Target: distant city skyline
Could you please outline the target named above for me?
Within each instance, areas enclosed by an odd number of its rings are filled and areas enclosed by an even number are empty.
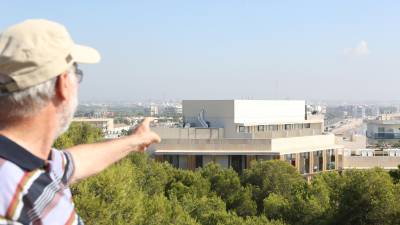
[[[361,102],[365,101],[384,102],[400,101],[399,85],[400,81],[400,29],[400,1],[336,1],[332,2],[316,1],[285,1],[116,1],[112,2],[76,1],[61,4],[53,1],[17,1],[6,2],[0,23],[0,31],[11,25],[29,18],[45,18],[65,24],[76,42],[93,46],[101,52],[103,60],[99,65],[82,66],[85,75],[80,92],[80,101],[141,101],[149,99],[169,100],[173,99],[304,99],[308,100]]]

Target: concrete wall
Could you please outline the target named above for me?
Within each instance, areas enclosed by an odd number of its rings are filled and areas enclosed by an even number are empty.
[[[344,149],[356,150],[359,149],[365,149],[367,143],[366,136],[362,135],[354,135],[349,138],[350,139],[345,139],[341,136],[336,136],[335,139],[335,143],[339,145],[342,145]]]
[[[271,151],[275,152],[279,152],[282,154],[294,153],[321,150],[337,148],[341,148],[342,147],[335,144],[335,137],[332,133],[327,135],[323,135],[307,136],[299,137],[281,138],[271,139]]]
[[[396,169],[399,164],[400,166],[400,157],[382,156],[373,156],[369,157],[363,156],[344,156],[343,159],[343,168],[346,169],[354,168],[357,169],[363,169],[376,167],[380,167],[386,169]]]
[[[269,151],[271,148],[271,139],[164,139],[161,143],[152,145],[152,148],[159,150],[222,150],[220,151],[227,150],[265,150]]]
[[[183,112],[183,116],[184,122],[199,127],[201,126],[198,120],[198,116],[201,111],[204,110],[204,120],[209,122],[211,128],[224,128],[224,138],[250,138],[252,135],[245,133],[238,133],[236,130],[236,126],[234,123],[234,100],[182,100]]]
[[[195,126],[199,127],[201,126],[198,120],[198,116],[201,111],[204,110],[204,120],[210,122],[210,127],[218,127],[223,128],[226,122],[233,122],[234,114],[234,100],[183,100],[182,102],[183,110],[183,114],[184,122],[189,123]]]
[[[251,138],[258,139],[275,138],[294,137],[305,136],[316,135],[320,135],[322,134],[322,130],[320,129],[314,129],[310,128],[310,129],[288,130],[276,131],[271,131],[257,132],[252,134],[253,137]]]
[[[224,137],[224,129],[222,128],[171,128],[159,127],[155,127],[151,129],[158,134],[163,139],[223,139]]]

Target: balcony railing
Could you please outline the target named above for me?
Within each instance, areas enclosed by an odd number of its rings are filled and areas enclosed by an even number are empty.
[[[369,133],[367,132],[366,136],[369,138],[378,139],[400,139],[400,133],[386,132]]]
[[[171,150],[181,149],[190,150],[251,150],[271,150],[271,139],[164,139],[158,144],[154,145],[156,149]]]

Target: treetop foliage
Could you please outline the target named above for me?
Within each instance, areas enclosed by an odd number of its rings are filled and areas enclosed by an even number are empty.
[[[250,168],[239,174],[232,169],[226,169],[216,164],[209,164],[195,171],[177,169],[166,163],[156,162],[145,154],[131,154],[131,155],[94,177],[82,181],[72,187],[76,207],[86,224],[142,224],[147,225],[164,224],[193,225],[197,224],[214,225],[242,224],[247,225],[292,225],[313,224],[332,225],[336,224],[351,225],[371,225],[400,224],[400,175],[399,169],[388,172],[378,168],[366,170],[348,170],[341,172],[326,172],[317,174],[309,184],[289,163],[277,160],[253,162]],[[101,132],[96,128],[82,124],[73,124],[70,130],[54,145],[61,149],[75,144],[91,142],[101,139]]]

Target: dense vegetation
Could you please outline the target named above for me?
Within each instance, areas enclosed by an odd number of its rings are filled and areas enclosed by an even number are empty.
[[[57,139],[54,144],[54,147],[58,149],[63,149],[71,147],[78,144],[82,144],[93,143],[97,141],[99,141],[103,139],[102,131],[88,123],[76,122],[72,122],[67,132],[66,132]]]
[[[144,154],[133,154],[98,175],[83,181],[73,186],[74,199],[79,213],[87,224],[207,224],[276,224],[361,224],[400,224],[400,198],[399,169],[389,173],[378,168],[369,170],[349,170],[342,173],[330,172],[319,174],[309,183],[289,164],[279,160],[253,162],[250,168],[238,175],[233,169],[224,169],[213,163],[196,171],[189,171],[176,169],[166,163],[155,162]]]

